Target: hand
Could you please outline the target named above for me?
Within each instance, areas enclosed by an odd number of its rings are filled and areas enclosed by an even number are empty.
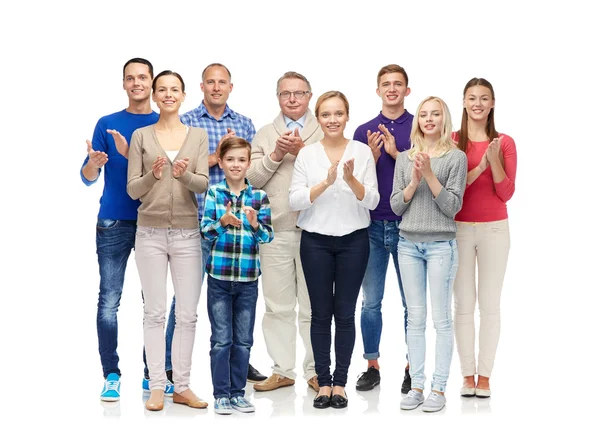
[[[411,174],[411,179],[409,187],[411,185],[416,188],[419,184],[422,178],[422,172],[417,169],[417,165],[418,163],[416,159],[413,163]]]
[[[415,159],[416,164],[415,165],[416,169],[420,172],[422,176],[426,178],[434,173],[431,171],[430,157],[427,153],[421,152],[416,154]]]
[[[286,154],[289,153],[292,148],[292,143],[289,137],[292,133],[291,131],[287,131],[277,139],[275,149],[271,157],[274,161],[279,162],[283,159]]]
[[[227,134],[223,135],[220,140],[215,151],[215,154],[218,156],[220,149],[220,147],[224,140],[225,140],[236,135],[234,130],[230,128],[227,128]]]
[[[328,174],[326,179],[325,182],[327,186],[331,186],[336,181],[337,177],[337,171],[339,163],[339,161],[337,161],[332,164],[328,170]]]
[[[479,168],[481,172],[485,171],[489,165],[489,162],[487,158],[487,148],[485,152],[484,152],[478,165],[478,169]]]
[[[242,221],[235,216],[232,212],[231,207],[231,201],[229,201],[226,208],[226,213],[221,217],[220,222],[223,227],[228,227],[226,226],[231,225],[238,228],[242,225]]]
[[[382,124],[378,125],[378,127],[383,134],[382,136],[385,150],[392,158],[396,159],[399,152],[396,146],[395,138],[387,128],[387,127]]]
[[[108,161],[108,157],[106,153],[98,151],[93,150],[92,143],[88,140],[86,140],[87,146],[87,150],[89,158],[89,164],[95,168],[99,169],[105,165]]]
[[[115,143],[116,148],[119,153],[120,154],[126,158],[128,158],[129,148],[128,144],[125,138],[117,131],[113,129],[107,129],[107,132],[113,136]]]
[[[381,155],[381,148],[384,144],[383,140],[382,142],[383,136],[379,131],[373,133],[368,129],[367,134],[368,144],[372,152],[375,162],[377,162]]]
[[[185,158],[180,160],[176,160],[173,164],[173,169],[172,174],[174,178],[178,178],[182,176],[184,174],[188,167],[189,162],[189,158],[187,157]]]
[[[346,161],[343,166],[343,178],[346,183],[350,183],[351,181],[354,177],[353,173],[354,169],[354,158],[353,158]]]
[[[159,180],[162,178],[162,172],[164,167],[166,163],[166,158],[159,156],[158,156],[154,162],[152,166],[152,169],[154,177]]]
[[[486,153],[487,160],[491,163],[495,162],[499,162],[503,157],[501,159],[501,143],[502,137],[494,138],[489,144],[487,148]]]
[[[291,148],[289,151],[289,153],[295,156],[297,156],[299,152],[305,145],[300,135],[298,128],[296,128],[293,133],[289,137],[291,141]]]
[[[255,228],[258,226],[257,213],[255,209],[253,207],[249,206],[245,206],[243,207],[244,215],[245,213],[247,219],[251,226]]]

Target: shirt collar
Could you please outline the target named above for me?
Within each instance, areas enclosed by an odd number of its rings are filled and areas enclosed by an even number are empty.
[[[409,112],[406,109],[403,114],[398,118],[394,120],[392,120],[383,115],[381,111],[378,117],[380,123],[384,124],[388,124],[392,122],[393,121],[396,123],[401,124],[405,122],[410,116]]]
[[[225,191],[231,195],[232,194],[228,184],[227,185],[227,180],[226,178],[217,184],[217,190],[221,191]],[[252,193],[252,187],[247,178],[245,178],[244,181],[246,185],[246,188],[241,190],[240,195],[245,192],[248,193]]]
[[[290,127],[290,126],[292,122],[295,122],[300,124],[302,128],[304,128],[306,120],[307,115],[306,111],[305,113],[302,117],[297,120],[293,120],[288,117],[284,115],[283,114],[284,121],[289,131]]]
[[[201,104],[198,109],[199,109],[200,117],[208,117],[214,120],[216,120],[208,111],[203,101],[202,100]],[[222,117],[218,120],[221,120],[226,117],[231,117],[229,118],[234,119],[237,117],[235,112],[229,108],[230,107],[226,104],[225,110]]]

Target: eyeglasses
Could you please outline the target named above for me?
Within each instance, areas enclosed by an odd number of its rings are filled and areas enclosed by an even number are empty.
[[[296,91],[292,92],[288,91],[284,91],[277,94],[279,98],[284,99],[289,99],[292,94],[293,94],[296,99],[303,99],[306,95],[310,93],[310,91]]]

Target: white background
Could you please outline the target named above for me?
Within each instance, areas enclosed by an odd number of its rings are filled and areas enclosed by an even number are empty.
[[[15,431],[54,425],[69,430],[124,430],[220,427],[228,428],[318,430],[334,427],[349,429],[400,429],[411,427],[462,430],[474,428],[496,429],[587,424],[597,411],[598,325],[598,216],[592,209],[597,200],[598,92],[598,24],[588,2],[374,1],[232,2],[203,2],[24,2],[0,5],[1,68],[2,167],[0,171],[2,246],[1,322],[2,422]],[[412,92],[404,104],[411,113],[426,95],[440,95],[450,106],[456,129],[460,122],[463,85],[473,76],[488,78],[496,89],[496,128],[514,137],[519,155],[516,192],[509,205],[512,244],[503,297],[502,334],[492,381],[493,397],[488,401],[464,401],[458,396],[461,380],[457,354],[453,361],[446,409],[436,415],[399,411],[399,392],[405,352],[402,332],[400,297],[390,276],[384,303],[384,332],[381,347],[382,385],[374,392],[357,394],[353,388],[356,376],[365,369],[357,308],[357,340],[348,380],[349,409],[316,413],[311,406],[313,394],[300,379],[294,388],[261,395],[249,394],[257,408],[256,414],[226,418],[176,405],[154,416],[144,411],[141,388],[142,306],[135,260],[130,260],[120,311],[119,346],[123,398],[118,405],[99,404],[102,381],[95,326],[98,281],[94,228],[103,181],[89,188],[81,183],[78,172],[98,117],[123,109],[128,102],[121,86],[123,62],[133,57],[149,58],[157,72],[169,68],[182,74],[188,89],[182,113],[199,105],[202,95],[199,88],[201,70],[211,62],[224,62],[232,72],[234,87],[228,104],[235,110],[252,118],[257,129],[272,120],[278,112],[274,83],[285,72],[293,69],[309,77],[315,95],[309,107],[324,90],[342,90],[350,100],[349,138],[357,126],[378,114],[381,101],[375,94],[377,70],[388,62],[406,67]],[[203,289],[191,382],[196,393],[212,403],[209,361],[209,327]],[[259,299],[252,364],[268,375],[270,365],[259,324],[265,307]],[[433,331],[428,329],[427,387],[433,370]]]

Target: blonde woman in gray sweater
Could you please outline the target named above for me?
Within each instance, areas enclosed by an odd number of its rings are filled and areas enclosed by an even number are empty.
[[[399,262],[408,311],[407,341],[412,389],[401,403],[401,409],[414,409],[423,404],[422,411],[431,412],[442,410],[446,401],[444,394],[449,373],[453,349],[453,335],[451,306],[453,282],[458,268],[455,215],[460,210],[466,185],[467,161],[466,154],[456,148],[451,138],[452,128],[450,114],[446,104],[439,97],[428,97],[419,105],[411,130],[411,148],[401,153],[396,160],[393,191],[390,199],[392,210],[402,216],[398,248]],[[424,398],[425,378],[424,370],[426,345],[425,338],[427,311],[427,287],[430,291],[432,317],[436,333],[435,367],[431,386],[432,390],[427,399]]]
[[[172,358],[174,389],[173,401],[195,408],[205,408],[207,403],[198,398],[189,387],[192,356],[202,276],[201,241],[197,216],[198,206],[195,193],[204,193],[208,186],[208,137],[205,130],[186,126],[179,120],[179,109],[185,97],[185,85],[180,75],[171,71],[163,71],[152,81],[153,99],[160,110],[160,118],[156,124],[135,130],[129,151],[127,192],[134,199],[140,199],[135,246],[135,256],[144,296],[144,340],[149,371],[151,394],[145,405],[148,410],[157,411],[163,409],[165,384],[167,379],[165,371],[165,341],[164,332],[167,295],[166,280],[169,265],[176,298],[176,323],[172,345]]]

